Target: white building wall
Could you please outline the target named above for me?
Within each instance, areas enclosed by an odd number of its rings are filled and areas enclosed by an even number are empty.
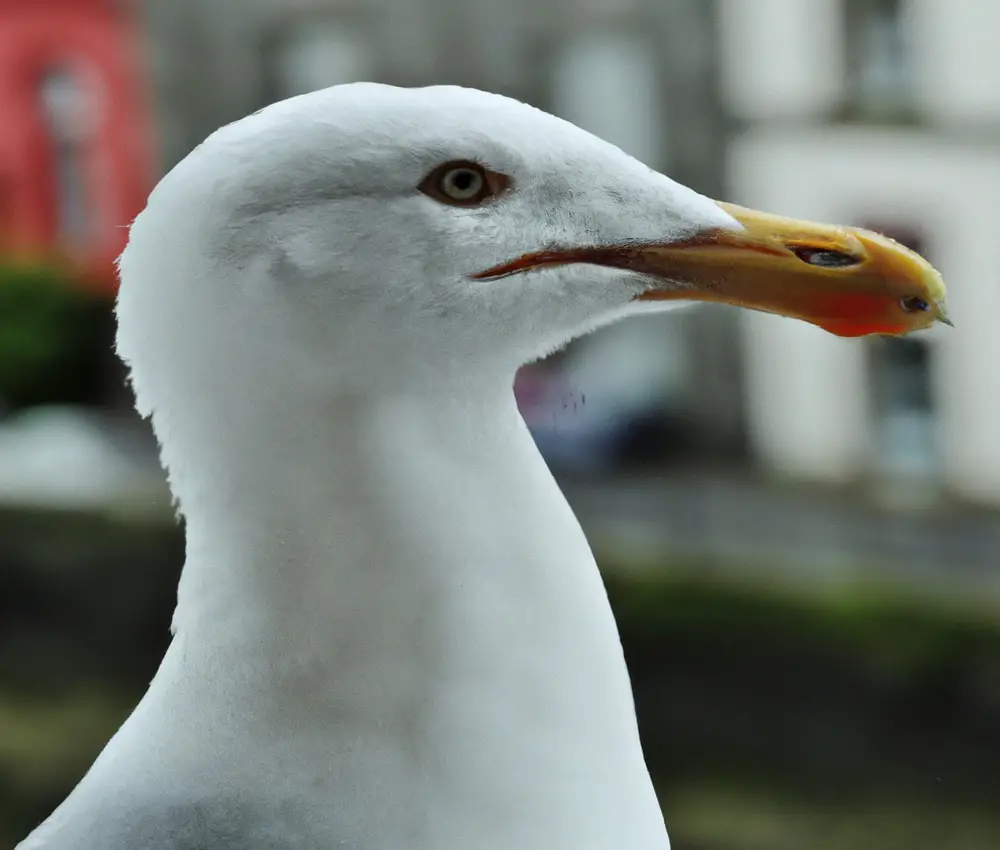
[[[754,454],[768,469],[786,476],[820,481],[847,482],[858,476],[865,467],[870,438],[863,348],[854,341],[841,340],[809,325],[763,314],[741,317],[744,329],[744,354],[747,397],[747,432]]]
[[[995,0],[904,0],[910,41],[914,52],[915,102],[928,117],[941,124],[995,124],[1000,122],[1000,3]]]
[[[843,0],[719,0],[720,69],[723,100],[735,116],[750,120],[805,120],[826,116],[848,96],[846,18]],[[941,124],[994,124],[1000,121],[1000,4],[994,0],[901,0],[901,23],[913,60],[908,64],[913,74],[912,102],[927,117]]]

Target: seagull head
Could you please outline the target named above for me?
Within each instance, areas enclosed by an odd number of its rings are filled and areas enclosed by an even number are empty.
[[[157,384],[182,386],[196,375],[216,387],[235,380],[234,357],[250,361],[257,381],[310,382],[320,390],[357,389],[504,373],[614,319],[692,300],[726,303],[805,320],[838,335],[903,334],[945,319],[942,280],[924,259],[886,238],[866,231],[801,222],[716,202],[670,179],[574,125],[507,97],[456,87],[407,88],[352,83],[282,101],[215,132],[162,180],[134,225],[120,263],[119,348],[132,369],[140,400],[158,394]]]

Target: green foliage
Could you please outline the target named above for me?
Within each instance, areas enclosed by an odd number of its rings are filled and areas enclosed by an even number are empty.
[[[954,803],[926,806],[880,794],[849,794],[841,799],[815,798],[787,788],[782,793],[764,792],[751,786],[738,787],[697,782],[688,783],[661,797],[674,849],[679,850],[856,850],[863,848],[895,850],[995,850],[1000,839],[1000,815],[994,809]]]
[[[92,687],[73,690],[58,697],[38,698],[0,689],[0,847],[12,847],[53,809],[90,766],[98,750],[125,719],[130,709],[130,700],[115,691]]]
[[[110,299],[87,292],[74,281],[71,273],[54,265],[0,264],[0,401],[14,408],[41,403],[90,401],[99,383],[100,364],[108,345],[112,311]]]
[[[1000,792],[995,755],[1000,752],[1000,615],[996,599],[901,579],[897,582],[865,580],[860,576],[836,582],[791,577],[767,566],[727,565],[705,559],[659,563],[646,570],[611,565],[616,559],[606,558],[605,575],[631,671],[648,763],[665,785],[703,778],[769,791],[777,797],[808,789],[826,801],[848,805],[847,792],[855,799],[886,794],[915,807],[990,806]]]
[[[826,587],[817,581],[798,586],[773,581],[766,565],[738,576],[700,559],[687,564],[676,560],[667,567],[646,572],[626,569],[606,569],[610,593],[619,619],[634,637],[665,638],[675,632],[703,640],[713,635],[741,635],[743,641],[754,645],[791,646],[823,654],[838,653],[866,659],[866,663],[877,666],[881,675],[918,680],[983,656],[1000,659],[1000,619],[993,601],[947,598],[938,592],[918,591],[914,587],[852,583]]]

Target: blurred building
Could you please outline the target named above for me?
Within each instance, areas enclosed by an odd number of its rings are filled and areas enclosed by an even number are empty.
[[[410,85],[455,82],[509,93],[562,115],[704,192],[790,215],[856,223],[882,230],[928,253],[950,282],[957,333],[944,328],[906,340],[841,341],[804,324],[719,309],[632,322],[573,349],[602,348],[605,356],[568,360],[536,414],[535,431],[548,443],[592,453],[601,441],[580,436],[622,426],[623,419],[655,411],[676,422],[673,437],[686,452],[737,455],[744,449],[766,467],[791,476],[832,482],[875,480],[906,496],[944,490],[979,501],[1000,502],[1000,405],[990,387],[1000,387],[1000,345],[991,325],[1000,291],[994,285],[991,229],[1000,199],[1000,89],[991,83],[999,60],[989,33],[1000,25],[1000,8],[988,0],[672,0],[520,0],[500,5],[489,0],[215,0],[148,0],[146,13],[166,166],[179,158],[213,128],[278,98],[340,82],[367,78]],[[597,381],[605,390],[588,395],[589,412],[566,398]],[[614,356],[640,347],[644,356]]]
[[[1000,304],[992,230],[1000,218],[1000,88],[995,83],[1000,67],[995,34],[1000,26],[1000,6],[988,0],[723,0],[719,4],[721,81],[725,107],[741,124],[728,156],[728,183],[735,200],[792,215],[868,225],[926,252],[950,284],[950,310],[958,329],[941,328],[903,340],[840,341],[806,325],[754,314],[742,316],[749,436],[755,456],[772,469],[814,479],[840,481],[874,476],[904,498],[939,489],[979,502],[1000,503],[1000,339],[992,323]]]
[[[810,529],[802,545],[818,539],[811,504],[833,548],[866,558],[877,536],[904,561],[914,556],[896,545],[910,544],[940,565],[964,547],[968,563],[993,564],[1000,553],[1000,531],[991,517],[973,531],[933,526],[934,511],[912,514],[904,530],[820,503],[822,487],[786,499],[746,472],[758,469],[792,480],[848,485],[897,507],[1000,502],[1000,343],[993,331],[992,224],[1000,215],[1000,89],[993,84],[1000,58],[989,35],[1000,27],[1000,9],[990,0],[490,0],[151,0],[138,4],[52,0],[52,6],[137,11],[154,103],[160,171],[170,167],[214,129],[280,98],[361,78],[406,85],[457,83],[506,93],[568,118],[701,192],[789,215],[855,223],[881,230],[927,253],[949,280],[955,331],[944,327],[903,340],[839,340],[806,324],[715,306],[623,323],[572,345],[565,354],[522,373],[517,390],[526,419],[551,463],[565,471],[619,470],[625,460],[696,469],[693,478],[662,477],[634,503],[624,496],[616,502],[631,518],[645,509],[662,537],[718,542],[748,552],[754,534],[771,550],[789,547],[789,528]],[[61,83],[44,103],[66,103]],[[689,517],[674,528],[663,517]],[[608,502],[593,515],[609,516]],[[866,511],[873,500],[853,500]]]
[[[18,253],[67,256],[84,267],[89,276],[110,289],[114,283],[113,261],[125,245],[126,230],[122,227],[141,210],[152,176],[145,80],[137,72],[133,3],[102,0],[0,0],[0,110],[5,118],[0,130],[0,248]]]

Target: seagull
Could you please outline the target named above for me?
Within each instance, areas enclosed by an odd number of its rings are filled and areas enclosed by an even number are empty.
[[[215,132],[163,178],[134,222],[120,263],[117,351],[129,367],[139,412],[151,420],[188,542],[168,650],[145,695],[65,802],[18,847],[28,850],[668,850],[669,838],[641,748],[629,678],[612,610],[587,540],[520,418],[511,387],[516,369],[611,321],[692,301],[724,302],[808,321],[839,335],[901,334],[947,320],[942,279],[926,260],[876,233],[786,219],[710,200],[563,120],[506,97],[458,87],[403,88],[355,82],[281,101]]]

